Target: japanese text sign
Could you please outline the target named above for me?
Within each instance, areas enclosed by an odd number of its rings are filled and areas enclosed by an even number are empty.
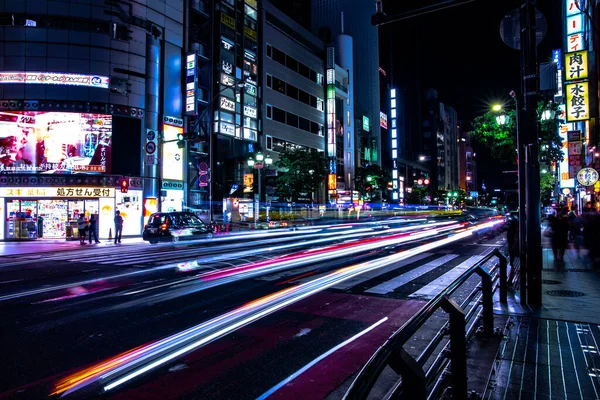
[[[567,122],[589,120],[589,87],[588,82],[579,82],[565,85],[566,93]]]
[[[588,64],[588,53],[589,52],[586,50],[568,53],[565,54],[565,81],[578,80],[583,79],[587,79],[589,75]]]

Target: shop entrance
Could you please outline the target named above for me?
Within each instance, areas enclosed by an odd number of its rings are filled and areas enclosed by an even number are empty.
[[[66,234],[66,227],[68,220],[68,201],[64,200],[38,200],[39,218],[42,219],[43,232],[42,237],[47,238],[64,238]]]
[[[31,200],[14,199],[7,200],[6,207],[6,239],[66,238],[68,236],[76,236],[77,219],[83,214],[88,221],[92,214],[99,214],[99,200],[95,199],[91,200],[61,200],[57,199]]]

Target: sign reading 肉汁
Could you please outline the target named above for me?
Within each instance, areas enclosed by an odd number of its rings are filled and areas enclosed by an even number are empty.
[[[565,81],[569,81],[583,79],[587,79],[589,74],[588,67],[588,51],[584,50],[565,54],[565,62],[566,72]]]
[[[74,198],[115,198],[115,188],[101,188],[79,187],[49,187],[31,188],[9,187],[2,187],[0,190],[0,197],[51,197]]]
[[[51,84],[77,86],[84,86],[109,89],[109,77],[96,75],[87,75],[63,73],[35,72],[0,72],[0,84]]]

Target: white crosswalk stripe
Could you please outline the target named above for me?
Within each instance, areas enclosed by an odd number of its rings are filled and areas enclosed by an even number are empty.
[[[423,253],[407,259],[390,266],[368,272],[352,278],[337,285],[332,288],[334,289],[345,290],[377,277],[400,268],[434,255],[431,253]]]
[[[472,256],[446,273],[431,282],[415,292],[409,295],[409,297],[414,297],[422,299],[429,300],[433,298],[467,270],[483,258],[483,256],[478,255],[476,256]]]
[[[391,293],[396,289],[421,276],[447,263],[455,258],[460,256],[453,254],[448,254],[416,268],[408,272],[387,281],[365,291],[366,293],[383,294]]]

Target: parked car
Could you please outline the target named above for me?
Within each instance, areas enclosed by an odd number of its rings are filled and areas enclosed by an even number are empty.
[[[181,240],[186,240],[204,238],[211,239],[213,236],[213,229],[202,221],[199,217],[192,213],[188,212],[166,212],[162,213],[155,213],[150,216],[148,222],[143,231],[143,240],[148,241],[153,244],[163,241],[178,242]]]

